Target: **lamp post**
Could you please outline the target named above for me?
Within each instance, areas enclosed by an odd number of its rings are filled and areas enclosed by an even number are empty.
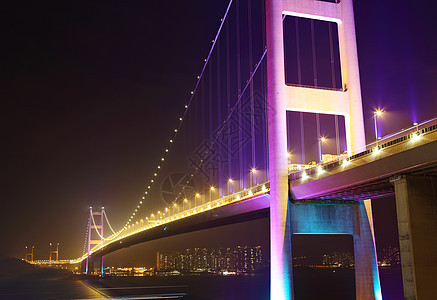
[[[215,187],[213,186],[211,186],[210,189],[209,195],[210,193],[209,202],[213,201],[212,200],[212,193],[215,189]]]
[[[258,171],[254,168],[252,168],[250,173],[251,177],[251,188],[253,185],[253,183],[255,180],[256,171]]]
[[[377,119],[379,117],[382,115],[383,111],[378,109],[379,110],[374,111],[374,118],[375,140],[377,141],[379,138],[378,134]]]
[[[195,196],[195,207],[197,207],[196,200],[198,198],[200,198],[200,194],[198,193],[196,193]]]
[[[319,152],[319,162],[322,162],[323,161],[322,150],[322,143],[326,141],[326,138],[324,137],[320,137],[319,140],[318,144]]]
[[[234,179],[230,178],[228,180],[228,195],[233,193],[233,190],[231,193],[231,185],[233,184],[233,180]]]

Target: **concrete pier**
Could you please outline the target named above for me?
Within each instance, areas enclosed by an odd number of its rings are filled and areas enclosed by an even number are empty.
[[[357,202],[355,206],[351,204],[345,205],[301,204],[290,204],[290,228],[291,234],[347,234],[353,236],[354,244],[356,296],[356,300],[382,299],[375,249],[374,236],[372,230],[373,226],[372,221],[368,216],[371,216],[370,205],[370,199],[362,202]]]
[[[437,178],[430,176],[417,176],[403,175],[393,177],[391,180],[395,187],[396,206],[398,223],[399,238],[403,283],[404,295],[404,299],[408,300],[419,299],[437,299],[437,286],[436,282],[437,274],[437,261],[436,257],[437,249]]]

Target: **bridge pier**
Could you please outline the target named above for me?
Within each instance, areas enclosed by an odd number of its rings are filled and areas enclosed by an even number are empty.
[[[103,270],[103,256],[99,257],[90,257],[89,255],[85,261],[85,274],[90,275],[95,274],[95,269],[96,271],[95,264],[97,264],[99,265],[99,269],[98,274],[99,272],[102,277],[104,275]]]
[[[434,279],[437,278],[437,259],[435,258],[437,250],[437,178],[430,176],[417,176],[405,175],[403,176],[396,176],[390,179],[395,187],[395,192],[399,239],[404,295],[404,299],[408,300],[419,299],[434,299],[437,295],[437,286]]]
[[[382,299],[377,263],[370,206],[370,200],[368,200],[352,204],[325,204],[319,203],[315,204],[307,203],[290,203],[290,234],[347,234],[353,236],[354,244],[356,295],[356,300]]]

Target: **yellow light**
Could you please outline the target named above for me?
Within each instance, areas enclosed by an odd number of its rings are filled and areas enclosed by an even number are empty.
[[[291,156],[291,153],[287,152],[286,156],[289,157]]]
[[[377,147],[375,147],[374,150],[374,155],[376,155],[380,153],[381,151],[382,150]]]
[[[210,189],[212,191],[216,190],[215,189],[214,186],[211,186]]]
[[[416,133],[413,133],[411,138],[411,142],[414,142],[420,139],[420,133],[418,132],[414,132]]]
[[[377,110],[373,113],[378,116],[381,116],[383,112],[384,111],[377,109],[379,110]]]
[[[302,179],[304,179],[304,180],[310,177],[308,175],[306,172],[303,172],[302,175]]]
[[[229,183],[233,183],[233,179],[231,178],[229,178],[228,181]]]
[[[255,173],[257,171],[255,170],[257,169],[253,168],[251,170],[252,173]]]
[[[200,197],[200,194],[198,193],[197,192],[195,196],[197,197]]]
[[[175,202],[173,206],[176,207],[177,207],[177,204]]]
[[[321,140],[323,142],[327,141],[326,140],[326,138],[325,137],[321,137],[320,141]]]
[[[319,166],[317,170],[318,175],[322,174],[326,171],[321,167]]]
[[[184,201],[186,203],[189,201],[185,198]]]
[[[168,208],[165,208],[165,211],[168,211]]]

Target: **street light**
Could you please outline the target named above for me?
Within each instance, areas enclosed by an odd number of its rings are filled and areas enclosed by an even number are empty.
[[[323,136],[319,138],[319,144],[318,142],[319,150],[319,161],[321,162],[323,161],[322,150],[322,143],[326,141],[326,137],[323,137]]]
[[[212,200],[212,193],[215,189],[214,185],[213,187],[212,185],[210,188],[210,197],[209,202],[213,201]]]
[[[228,180],[228,194],[231,194],[231,185],[233,184],[233,180],[234,179],[230,178]]]
[[[380,137],[378,136],[377,119],[377,118],[381,116],[383,112],[382,110],[378,109],[379,110],[374,111],[374,122],[375,132],[375,136],[376,142]]]
[[[196,200],[196,198],[200,198],[200,194],[198,193],[196,193],[195,196],[195,207],[197,207]]]
[[[255,182],[255,175],[257,170],[254,168],[252,168],[250,174],[252,178],[251,179],[251,188],[253,185],[254,180]]]

